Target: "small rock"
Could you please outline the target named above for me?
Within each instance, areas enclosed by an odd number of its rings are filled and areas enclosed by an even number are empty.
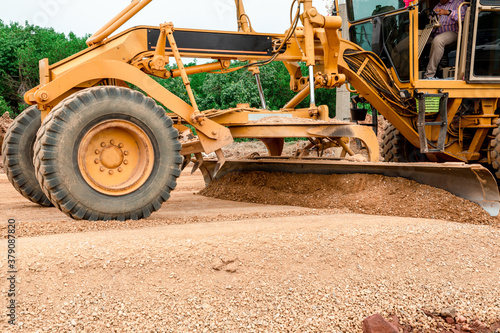
[[[376,314],[371,316],[364,319],[362,324],[363,328],[363,333],[399,333],[395,326],[390,323],[383,318],[380,314]]]
[[[217,258],[213,260],[211,264],[213,270],[220,271],[225,265],[223,261],[219,258]]]
[[[485,324],[478,320],[474,320],[471,324],[474,328],[481,329],[481,330],[489,328],[487,327],[489,326]]]
[[[451,307],[447,308],[445,308],[440,311],[440,316],[444,318],[449,317],[455,318],[456,314],[456,309]]]
[[[460,324],[466,323],[467,321],[466,317],[465,317],[461,315],[460,315],[456,317],[456,322]]]
[[[238,269],[239,266],[237,262],[233,262],[229,264],[225,267],[225,270],[226,272],[235,273]]]
[[[455,320],[451,317],[445,317],[445,321],[449,324],[455,324]]]

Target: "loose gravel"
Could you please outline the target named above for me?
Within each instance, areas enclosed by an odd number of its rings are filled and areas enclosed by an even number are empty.
[[[430,220],[350,215],[325,215],[310,218],[293,217],[168,226],[124,231],[114,231],[22,238],[19,243],[22,253],[18,283],[20,287],[18,332],[328,332],[359,332],[364,318],[374,313],[380,313],[387,318],[394,314],[413,331],[436,331],[436,320],[428,314],[452,307],[457,315],[471,321],[477,319],[488,325],[500,320],[500,287],[497,280],[500,267],[500,230],[496,228]],[[454,327],[441,320],[439,324],[448,329]],[[11,328],[3,322],[0,326],[5,332]]]

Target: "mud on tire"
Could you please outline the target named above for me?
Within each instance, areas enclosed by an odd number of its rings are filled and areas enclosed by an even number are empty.
[[[35,169],[33,163],[33,148],[35,141],[37,132],[41,124],[41,114],[36,106],[31,106],[20,114],[11,125],[4,139],[2,147],[2,152],[3,162],[7,177],[16,190],[25,197],[36,204],[47,207],[52,206],[51,202],[42,190],[40,185],[36,177]]]
[[[154,100],[130,89],[114,87],[97,87],[84,90],[62,101],[46,118],[38,132],[35,147],[35,166],[37,177],[44,192],[53,204],[72,218],[88,220],[121,220],[146,218],[161,207],[162,203],[169,199],[170,193],[176,186],[176,179],[180,176],[181,146],[177,139],[178,133],[163,109],[156,104]],[[126,177],[122,183],[119,177]],[[102,146],[94,146],[98,142]]]

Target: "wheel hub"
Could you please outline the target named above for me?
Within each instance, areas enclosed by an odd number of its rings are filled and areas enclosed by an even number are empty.
[[[108,120],[95,126],[85,134],[80,144],[78,156],[78,163],[81,174],[88,184],[94,189],[104,194],[118,196],[129,194],[136,190],[146,182],[152,172],[154,161],[154,150],[151,142],[146,133],[138,126],[131,122],[123,120]]]
[[[119,147],[112,145],[107,147],[100,153],[100,157],[99,160],[100,162],[105,168],[110,169],[115,169],[119,167],[123,163],[124,159],[124,153]]]

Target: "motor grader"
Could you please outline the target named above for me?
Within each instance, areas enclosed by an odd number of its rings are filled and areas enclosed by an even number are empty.
[[[456,47],[448,53],[455,61],[442,66],[442,80],[422,80],[419,74],[425,65],[426,49],[431,20],[419,27],[419,20],[438,0],[413,1],[408,4],[397,0],[347,0],[350,40],[341,38],[341,21],[337,2],[331,16],[322,16],[312,4],[312,0],[294,0],[291,4],[291,27],[282,34],[257,33],[252,27],[241,0],[235,0],[238,31],[207,31],[177,28],[171,22],[153,26],[139,26],[111,35],[152,0],[135,0],[87,41],[88,48],[55,64],[49,64],[47,58],[40,61],[40,84],[25,94],[25,101],[31,106],[16,119],[4,141],[3,156],[8,178],[21,194],[40,205],[54,205],[72,218],[91,220],[147,218],[168,199],[183,168],[191,162],[202,171],[207,183],[231,171],[256,170],[308,173],[374,173],[404,177],[442,188],[479,204],[492,215],[499,214],[498,184],[488,168],[500,174],[500,132],[498,128],[500,73],[499,53],[494,42],[500,38],[498,1],[474,0],[466,4],[467,12]],[[242,104],[227,110],[199,110],[188,76],[203,72],[227,73],[236,70],[250,70],[255,76],[262,104],[259,110]],[[347,86],[358,101],[366,102],[391,123],[384,134],[383,156],[388,163],[381,163],[377,138],[370,127],[330,120],[328,107],[316,104],[315,89],[332,89]],[[297,94],[279,110],[268,110],[260,83],[260,68],[274,61],[282,61],[290,75],[290,88]],[[236,138],[260,139],[267,147],[270,156],[234,161],[226,160],[222,149]],[[337,146],[343,150],[336,158],[282,156],[285,138],[309,138],[312,148],[319,150]],[[152,77],[164,79],[181,78],[190,99],[188,104],[165,88]],[[368,163],[346,162],[343,157],[354,154],[348,142],[358,140],[366,150]],[[182,58],[205,58],[213,61],[185,68]],[[279,123],[261,121],[269,117],[280,117],[287,120]],[[309,108],[296,108],[307,96],[310,101]],[[233,59],[247,64],[235,68],[230,65]],[[180,142],[179,133],[193,133]],[[207,160],[204,156],[214,152],[217,159]],[[171,58],[176,61],[176,68],[167,67]],[[307,65],[308,75],[303,75],[301,64]]]

